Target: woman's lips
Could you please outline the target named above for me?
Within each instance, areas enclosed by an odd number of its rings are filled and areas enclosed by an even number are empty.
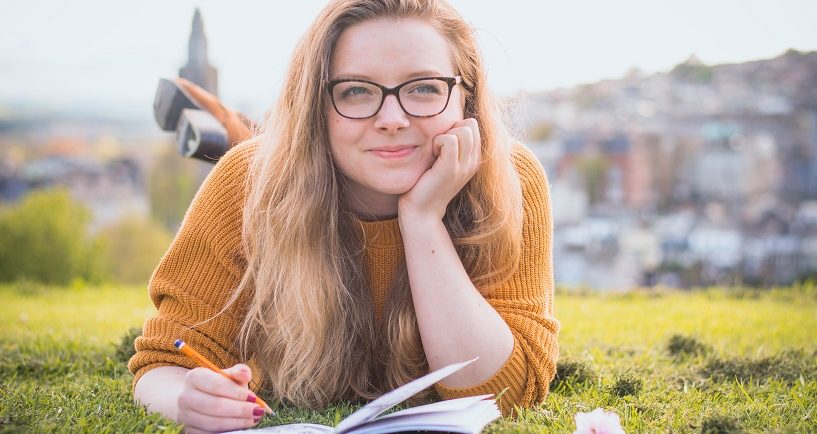
[[[381,158],[388,159],[399,159],[407,156],[414,152],[417,147],[412,146],[410,147],[403,147],[391,149],[385,148],[374,149],[370,151],[375,155]]]

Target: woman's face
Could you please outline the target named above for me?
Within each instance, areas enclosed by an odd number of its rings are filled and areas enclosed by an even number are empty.
[[[368,119],[349,119],[339,115],[327,97],[328,132],[332,156],[336,167],[348,178],[347,199],[352,209],[371,216],[382,217],[396,215],[399,195],[406,193],[433,164],[432,141],[434,137],[445,132],[463,117],[464,95],[458,84],[453,89],[446,109],[436,116],[424,118],[413,117],[404,112],[394,95],[387,96],[378,112]],[[418,77],[453,77],[457,75],[447,41],[430,25],[418,19],[375,19],[350,27],[342,33],[333,51],[330,67],[330,80],[343,79],[360,79],[377,83],[390,88]]]

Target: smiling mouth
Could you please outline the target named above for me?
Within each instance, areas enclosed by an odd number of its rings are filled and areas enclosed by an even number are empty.
[[[388,159],[397,159],[405,157],[413,153],[417,147],[415,146],[404,146],[406,147],[382,148],[375,149],[368,151],[381,158]]]

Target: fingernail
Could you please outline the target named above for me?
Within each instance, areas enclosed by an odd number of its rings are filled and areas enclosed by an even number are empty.
[[[256,397],[253,393],[249,393],[248,398],[247,396],[247,401],[250,402],[256,402]]]
[[[263,416],[264,412],[264,409],[260,407],[257,407],[253,409],[253,413],[254,417],[258,417]]]
[[[260,421],[262,417],[263,416],[254,416],[254,420],[253,418],[254,424],[258,424]]]

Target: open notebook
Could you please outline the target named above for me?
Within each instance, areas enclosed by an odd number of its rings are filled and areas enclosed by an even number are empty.
[[[455,433],[479,433],[488,423],[502,416],[492,395],[486,395],[447,400],[406,409],[383,416],[381,414],[391,408],[476,360],[475,359],[447,366],[406,384],[374,400],[350,415],[333,428],[315,424],[293,424],[231,432],[235,433],[328,433],[345,434],[388,433],[408,431],[439,431]]]

